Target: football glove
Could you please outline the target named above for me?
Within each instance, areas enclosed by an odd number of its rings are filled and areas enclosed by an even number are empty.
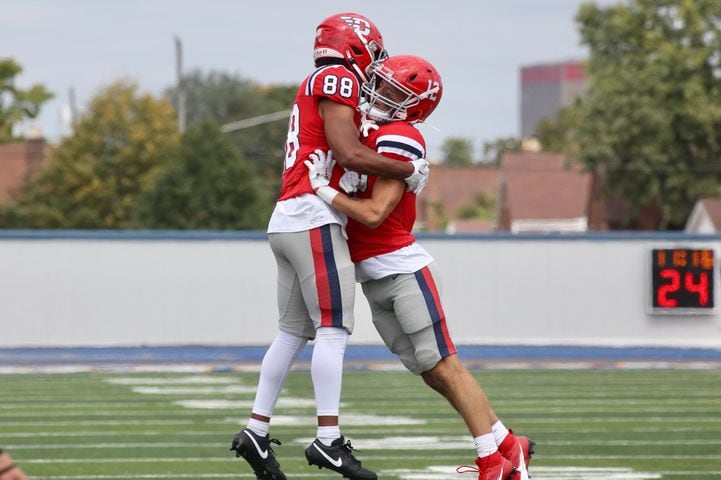
[[[309,171],[309,178],[311,186],[317,195],[323,200],[330,205],[335,197],[340,192],[329,186],[331,176],[334,163],[332,151],[325,152],[323,149],[316,149],[313,153],[309,155],[309,160],[305,160],[304,163]]]
[[[410,176],[405,178],[405,181],[407,185],[407,190],[410,191],[416,195],[420,194],[427,184],[430,171],[430,163],[425,159],[418,159],[410,162],[414,166],[414,171]]]

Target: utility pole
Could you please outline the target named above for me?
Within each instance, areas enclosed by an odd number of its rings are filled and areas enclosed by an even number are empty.
[[[182,61],[182,43],[179,37],[175,36],[176,67],[176,83],[177,99],[178,103],[177,107],[178,111],[178,130],[181,134],[185,132],[186,126],[186,95],[184,87]]]
[[[73,86],[69,87],[68,95],[70,111],[70,122],[73,129],[78,119],[78,113],[76,97],[75,90]]]

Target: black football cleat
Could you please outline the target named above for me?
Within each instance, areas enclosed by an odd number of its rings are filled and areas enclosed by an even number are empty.
[[[331,446],[326,446],[317,439],[306,449],[305,455],[310,465],[315,465],[319,468],[326,468],[334,471],[351,480],[377,480],[377,476],[374,472],[362,467],[360,462],[353,456],[351,443],[342,436],[332,442]]]
[[[275,454],[270,445],[271,442],[281,446],[281,442],[275,439],[269,439],[269,435],[262,437],[258,436],[252,431],[246,428],[235,435],[230,448],[231,451],[235,451],[237,457],[242,457],[249,463],[253,470],[257,480],[287,480],[287,478],[280,469],[280,465],[276,459]]]

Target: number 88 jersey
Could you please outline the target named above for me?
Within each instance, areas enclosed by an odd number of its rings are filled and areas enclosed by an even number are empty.
[[[315,149],[329,150],[330,148],[326,139],[323,119],[318,112],[318,103],[321,98],[327,98],[333,101],[350,107],[356,110],[355,122],[359,126],[360,116],[357,110],[360,96],[360,84],[356,76],[343,65],[329,65],[318,68],[300,85],[291,113],[285,149],[285,159],[281,190],[278,201],[282,201],[308,193],[313,193],[308,176],[308,172],[304,162]],[[336,163],[330,185],[336,187],[343,169]]]

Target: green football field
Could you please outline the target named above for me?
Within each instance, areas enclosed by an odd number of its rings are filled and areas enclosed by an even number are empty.
[[[227,451],[232,435],[244,425],[253,401],[257,373],[137,373],[0,374],[0,442],[33,479],[174,479],[255,478],[246,463]],[[532,479],[593,479],[632,480],[655,479],[721,479],[721,370],[621,370],[482,370],[473,372],[487,392],[494,408],[506,425],[538,442],[531,466]],[[423,385],[419,378],[405,372],[349,371],[344,377],[341,419],[342,432],[352,440],[358,458],[383,479],[404,480],[476,478],[455,472],[456,465],[472,463],[475,456],[473,444],[460,419],[442,398]],[[288,478],[337,479],[336,473],[307,466],[302,452],[315,435],[313,392],[309,372],[299,371],[290,374],[272,425],[271,435],[284,443],[275,450]]]

